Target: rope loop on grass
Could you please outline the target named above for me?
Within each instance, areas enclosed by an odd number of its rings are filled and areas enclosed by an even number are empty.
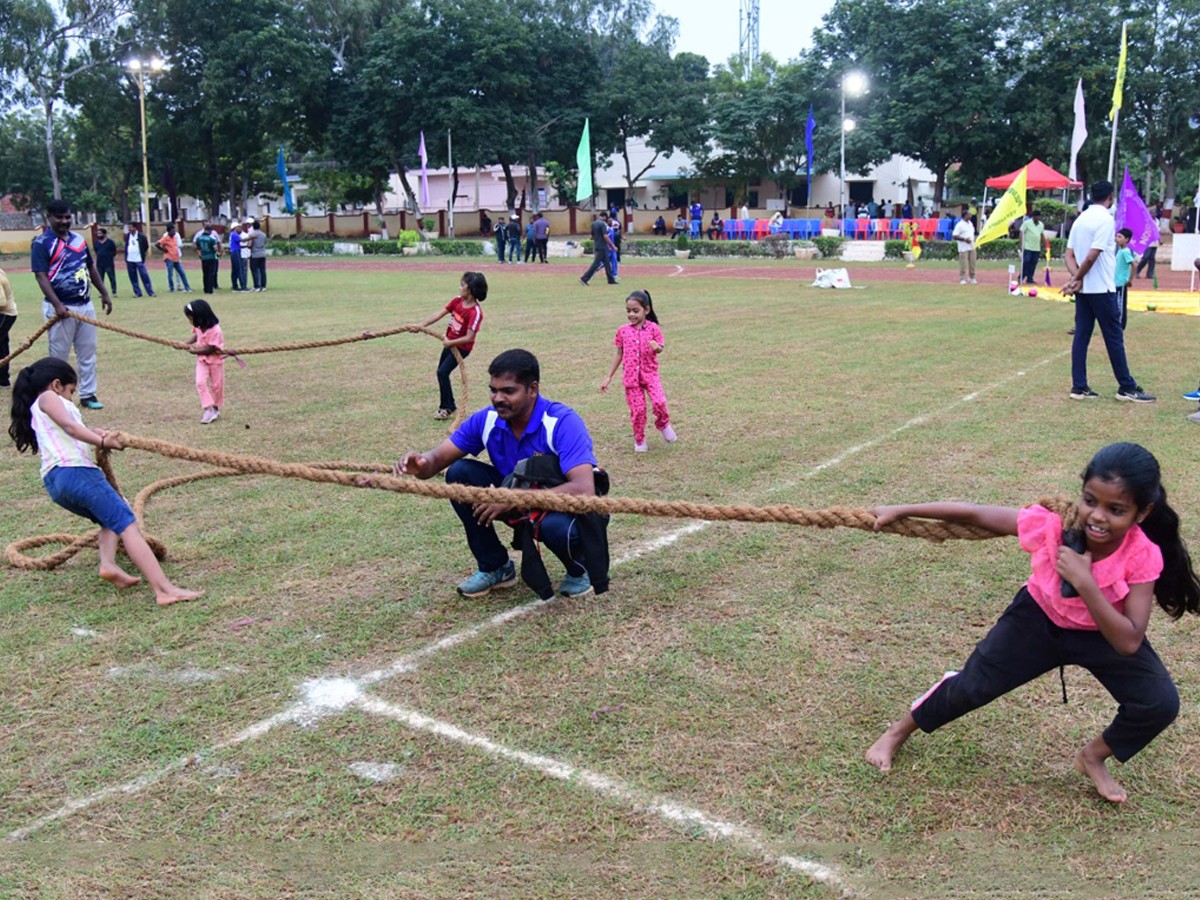
[[[874,531],[875,517],[868,509],[839,507],[811,510],[784,505],[755,506],[702,504],[692,502],[570,495],[548,491],[472,487],[391,475],[387,464],[342,462],[288,463],[261,457],[200,449],[120,432],[112,432],[122,445],[171,458],[216,466],[213,470],[161,480],[144,488],[135,498],[134,512],[141,524],[149,497],[160,490],[208,478],[253,474],[299,479],[321,483],[415,495],[467,503],[499,504],[511,508],[548,510],[576,514],[631,514],[670,518],[788,524],[828,529],[843,527]],[[77,538],[65,535],[51,535],[19,541],[6,548],[6,559],[17,569],[52,569],[87,546],[95,546],[95,533]],[[973,526],[922,519],[900,519],[881,528],[883,532],[938,542],[950,539],[978,540],[996,537],[993,532]],[[1038,502],[1063,516],[1065,524],[1075,505],[1064,499],[1044,498]],[[66,547],[49,557],[31,558],[22,551],[49,543],[69,543]],[[98,454],[98,463],[110,473],[109,451],[103,450]]]

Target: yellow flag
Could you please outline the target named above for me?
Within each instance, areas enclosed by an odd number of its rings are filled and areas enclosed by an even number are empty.
[[[1111,108],[1108,117],[1110,121],[1114,120],[1117,112],[1122,107],[1123,95],[1123,85],[1125,77],[1127,64],[1127,26],[1123,22],[1122,31],[1121,48],[1119,58]]]
[[[1009,224],[1017,218],[1025,214],[1026,202],[1027,168],[1023,168],[996,205],[975,243],[976,248],[998,238],[1007,237]]]

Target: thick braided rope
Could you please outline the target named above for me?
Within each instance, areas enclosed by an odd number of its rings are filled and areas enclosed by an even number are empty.
[[[873,531],[876,518],[867,509],[839,508],[809,510],[783,505],[763,507],[699,504],[683,501],[656,501],[633,498],[583,497],[544,491],[518,491],[444,484],[388,475],[390,467],[379,463],[327,462],[309,464],[285,463],[259,457],[203,450],[117,432],[123,445],[174,458],[220,466],[213,470],[161,480],[144,488],[135,498],[134,511],[141,523],[149,497],[160,490],[209,478],[249,474],[271,475],[360,488],[370,488],[472,503],[495,503],[514,508],[555,510],[572,513],[628,513],[652,516],[802,525],[821,528],[847,527]],[[69,535],[49,535],[13,543],[5,551],[9,562],[19,569],[49,569],[61,564],[85,547],[95,546],[95,533],[77,538]],[[996,536],[992,532],[971,526],[921,519],[902,519],[883,527],[884,532],[939,542],[948,539],[980,540]],[[1074,504],[1059,498],[1043,498],[1038,502],[1061,515],[1068,527],[1074,522]],[[67,547],[50,556],[35,559],[24,555],[21,551],[50,543],[68,543]],[[107,465],[108,452],[100,453]],[[377,473],[364,478],[363,472]]]
[[[364,332],[353,336],[316,341],[245,348],[226,348],[223,353],[228,356],[239,356],[320,348],[365,341],[407,333],[422,333],[441,341],[443,336],[434,331],[421,325],[404,325],[387,329]],[[153,336],[68,310],[66,316],[112,332],[139,339],[174,349],[186,351],[190,345],[186,343]],[[30,348],[61,316],[49,320],[5,358],[0,361],[0,365],[5,364]],[[463,358],[457,347],[451,349],[458,363],[463,395],[462,409],[468,408],[468,380]],[[461,420],[461,413],[454,420],[455,425]]]

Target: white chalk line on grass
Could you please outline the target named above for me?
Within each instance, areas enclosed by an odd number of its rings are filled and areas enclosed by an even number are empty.
[[[769,849],[764,839],[749,827],[714,818],[701,810],[677,802],[669,798],[643,791],[615,777],[608,776],[549,757],[503,746],[485,737],[469,733],[454,725],[364,694],[353,704],[365,712],[395,720],[414,730],[430,733],[444,739],[481,751],[488,756],[516,763],[558,780],[579,785],[641,811],[652,813],[674,824],[699,831],[709,838],[727,840],[766,859],[770,863],[797,871],[816,881],[845,890],[844,880],[834,867],[792,856],[776,854]]]
[[[241,744],[266,734],[278,725],[293,721],[310,725],[325,717],[342,711],[349,702],[360,702],[361,689],[413,670],[424,660],[494,629],[508,622],[528,615],[556,601],[539,599],[502,612],[479,624],[447,636],[419,650],[401,657],[387,667],[369,672],[359,678],[337,677],[311,680],[303,685],[309,699],[291,705],[283,711],[250,726],[231,737],[195,754],[190,754],[155,771],[115,786],[105,788],[85,797],[68,801],[57,809],[8,834],[5,841],[21,841],[49,824],[81,811],[117,794],[135,794],[206,756]],[[851,448],[809,470],[801,478],[809,478],[934,417],[950,411],[1053,361],[1071,351],[1067,350],[1051,356],[1016,373],[966,395],[935,412],[912,418],[896,428]],[[684,537],[703,531],[714,523],[702,521],[690,523],[635,547],[613,562],[614,567],[671,545]],[[803,866],[820,864],[780,857],[790,867],[803,872]],[[795,485],[791,482],[771,488],[772,493]],[[331,693],[328,688],[331,683],[337,686]]]

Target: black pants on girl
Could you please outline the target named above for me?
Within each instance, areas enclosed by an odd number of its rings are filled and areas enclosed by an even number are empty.
[[[1117,714],[1102,736],[1118,760],[1125,763],[1175,720],[1181,703],[1174,683],[1147,639],[1132,656],[1121,656],[1098,631],[1063,629],[1052,623],[1023,586],[1005,612],[975,649],[960,672],[946,677],[913,707],[912,714],[918,726],[927,733],[1062,665],[1077,665],[1090,671],[1119,703]]]
[[[457,368],[458,362],[451,348],[444,348],[437,369],[437,376],[440,392],[440,408],[452,412],[456,411],[456,404],[451,384],[450,374]],[[465,361],[470,351],[459,348],[459,352]]]

